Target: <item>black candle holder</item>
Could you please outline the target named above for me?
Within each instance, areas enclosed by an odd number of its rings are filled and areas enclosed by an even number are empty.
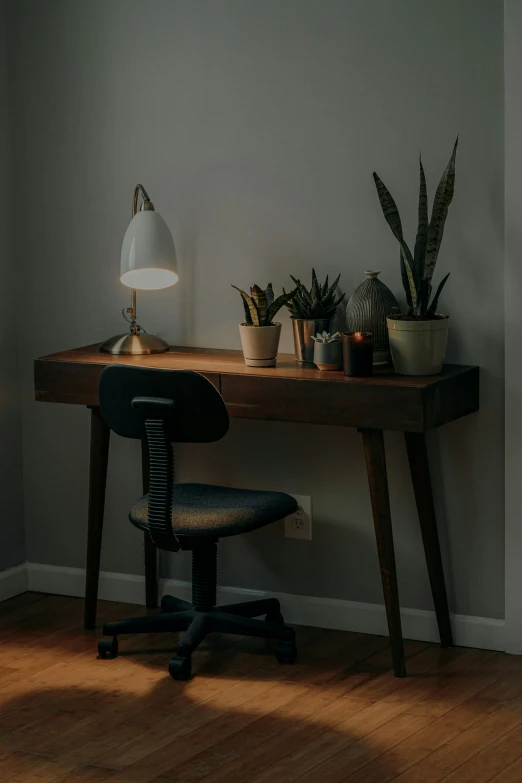
[[[373,372],[373,334],[370,332],[345,332],[342,337],[343,345],[343,355],[344,375],[351,377],[364,377],[371,376]]]

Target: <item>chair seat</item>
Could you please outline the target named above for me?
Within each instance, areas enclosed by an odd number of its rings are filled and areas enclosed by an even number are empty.
[[[284,493],[276,492],[239,489],[196,483],[175,485],[173,493],[172,526],[176,536],[205,536],[226,537],[254,530],[281,519],[296,511],[297,503],[294,498]],[[131,523],[145,531],[148,527],[148,494],[132,506],[129,516]]]

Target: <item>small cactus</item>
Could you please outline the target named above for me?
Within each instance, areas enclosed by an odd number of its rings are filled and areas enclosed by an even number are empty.
[[[337,307],[344,298],[344,293],[336,301],[335,296],[340,274],[330,287],[327,276],[323,285],[319,284],[314,268],[312,274],[312,285],[310,291],[297,279],[291,276],[296,288],[290,295],[286,305],[292,317],[298,319],[323,319],[333,317]]]
[[[316,336],[311,336],[315,342],[324,343],[328,343],[339,342],[342,337],[341,333],[338,331],[333,334],[323,331],[321,335],[319,332]]]

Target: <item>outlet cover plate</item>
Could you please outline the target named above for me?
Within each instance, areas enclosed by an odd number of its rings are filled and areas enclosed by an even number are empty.
[[[312,540],[312,500],[310,496],[305,496],[293,494],[293,496],[299,504],[297,511],[293,514],[285,518],[284,523],[285,533],[285,537],[303,540]]]

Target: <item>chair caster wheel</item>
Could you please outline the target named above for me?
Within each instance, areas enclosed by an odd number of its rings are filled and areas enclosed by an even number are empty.
[[[292,664],[296,661],[297,651],[295,641],[281,641],[277,644],[276,651],[276,656],[279,663],[284,664]]]
[[[188,680],[191,676],[191,656],[186,657],[174,656],[169,663],[169,673],[174,680]]]
[[[283,616],[280,611],[273,611],[266,614],[265,621],[269,623],[280,624],[284,624],[284,620]]]
[[[116,658],[118,654],[118,643],[117,638],[115,635],[111,641],[107,640],[98,640],[98,653],[100,658],[105,659],[109,658],[110,659]]]

